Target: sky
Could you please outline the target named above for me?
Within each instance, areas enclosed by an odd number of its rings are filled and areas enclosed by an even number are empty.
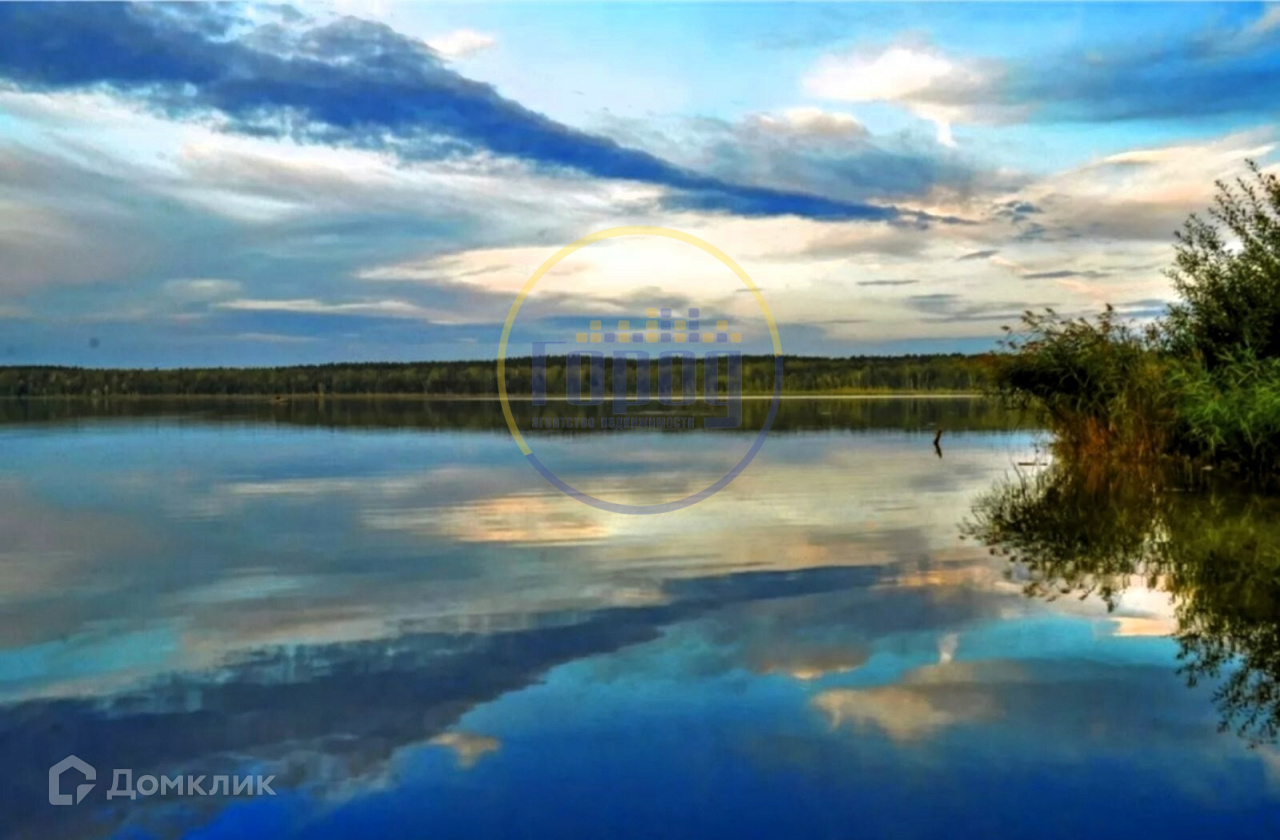
[[[1129,318],[1154,318],[1173,297],[1167,277],[1175,229],[1211,202],[1216,179],[1241,176],[1249,159],[1274,172],[1280,81],[1280,5],[1252,4],[466,4],[327,2],[301,6],[0,4],[0,363],[123,366],[263,365],[361,360],[492,359],[517,292],[547,258],[584,235],[618,226],[662,226],[695,235],[730,256],[762,290],[786,352],[831,355],[987,350],[1027,308],[1087,315],[1110,303]],[[768,328],[759,305],[724,265],[679,242],[633,236],[588,246],[555,266],[526,299],[513,326],[511,355],[527,354],[532,337],[573,336],[593,320],[639,323],[653,307],[694,308],[743,329],[743,350],[767,350]]]

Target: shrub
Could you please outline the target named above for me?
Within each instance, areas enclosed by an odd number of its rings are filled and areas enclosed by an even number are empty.
[[[1119,448],[1154,452],[1164,445],[1174,405],[1165,383],[1166,365],[1155,351],[1160,336],[1152,329],[1141,331],[1120,319],[1110,305],[1097,319],[1063,318],[1052,310],[1025,313],[1020,331],[1010,331],[1002,345],[1006,351],[993,362],[992,381],[996,393],[1018,407],[1043,410],[1060,443],[1076,450],[1109,451]]]

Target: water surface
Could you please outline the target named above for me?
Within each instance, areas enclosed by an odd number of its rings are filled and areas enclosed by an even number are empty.
[[[616,516],[558,494],[521,458],[494,403],[413,401],[274,404],[12,403],[0,408],[0,689],[0,827],[20,837],[920,837],[1261,837],[1280,826],[1280,754],[1263,727],[1240,727],[1239,713],[1265,713],[1268,659],[1277,647],[1265,582],[1193,574],[1210,554],[1269,550],[1256,525],[1270,510],[1196,498],[1154,523],[1163,502],[1141,493],[1121,506],[1051,477],[1033,431],[979,400],[788,400],[763,451],[737,480],[705,502],[666,516]],[[749,442],[743,433],[533,432],[538,454],[577,486],[609,499],[644,505],[697,491],[738,460]],[[274,773],[277,797],[104,797],[112,767],[155,776]],[[56,808],[46,802],[47,767],[71,752],[99,768],[98,787],[80,806]],[[1197,542],[1175,531],[1179,565],[1152,567],[1145,553],[1172,521],[1237,524],[1236,531]],[[1229,655],[1188,682],[1188,629]],[[1230,706],[1233,655],[1250,653],[1259,691]]]

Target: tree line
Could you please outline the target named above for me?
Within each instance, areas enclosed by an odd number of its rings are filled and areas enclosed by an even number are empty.
[[[355,363],[253,368],[112,369],[46,366],[0,367],[0,398],[70,397],[146,397],[175,396],[268,397],[407,395],[483,397],[498,394],[496,363],[492,360],[395,363]],[[783,366],[783,393],[840,394],[906,392],[975,392],[983,389],[989,357],[962,354],[826,357],[786,356]],[[742,386],[744,395],[768,395],[774,390],[775,358],[763,355],[742,357]],[[506,381],[509,395],[533,394],[534,366],[531,357],[507,360]],[[546,358],[546,393],[551,396],[564,396],[570,374],[564,358]],[[578,371],[584,394],[589,392],[589,364],[581,364]],[[605,394],[611,393],[613,372],[610,359],[605,374]],[[651,392],[656,394],[657,363],[650,365]],[[697,380],[701,389],[705,373],[701,360],[697,364]],[[628,379],[634,385],[636,372],[633,360],[628,368]],[[723,364],[718,379],[722,393],[727,379]],[[682,377],[676,365],[676,391]]]

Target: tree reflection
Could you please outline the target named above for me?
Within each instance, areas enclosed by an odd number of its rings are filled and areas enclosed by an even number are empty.
[[[1064,595],[1099,596],[1113,609],[1120,592],[1137,582],[1169,593],[1174,600],[1181,673],[1190,685],[1213,682],[1223,730],[1232,730],[1255,744],[1277,740],[1280,726],[1280,497],[1226,490],[1168,471],[1128,465],[1073,464],[1060,461],[1047,469],[1003,483],[978,500],[962,531],[1011,559],[1010,576],[1024,581],[1028,595],[1053,599]]]

